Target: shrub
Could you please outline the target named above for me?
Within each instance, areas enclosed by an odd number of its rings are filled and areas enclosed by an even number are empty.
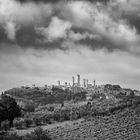
[[[90,113],[89,115],[90,111],[85,104],[84,106],[82,106],[79,108],[80,112],[80,117],[84,117],[85,116],[90,115]]]
[[[33,120],[36,126],[42,125],[41,124],[41,119],[39,117],[35,117],[34,119],[33,117]]]
[[[53,117],[54,121],[60,121],[61,116],[60,111],[60,109],[58,109],[54,110],[54,112]]]
[[[70,109],[68,108],[63,108],[65,109],[61,109],[60,112],[60,121],[63,121],[70,120]]]
[[[53,117],[54,121],[60,121],[61,122],[66,120],[70,120],[70,109],[68,108],[58,108],[60,109],[56,109],[54,112]]]
[[[79,109],[80,111],[80,108],[79,107],[75,107],[73,108],[72,109],[70,113],[70,120],[75,120],[80,118],[81,117]]]
[[[49,106],[48,111],[52,111],[50,112],[54,111],[54,107],[53,106]]]
[[[14,123],[14,127],[16,127],[18,129],[22,129],[24,122],[25,121],[21,119],[19,120],[15,120]]]
[[[6,131],[10,129],[9,121],[3,121],[1,124],[1,129]]]
[[[44,123],[51,124],[52,122],[52,120],[53,118],[51,113],[48,113],[44,115],[42,119]]]
[[[10,133],[12,134],[8,133],[2,136],[0,136],[0,140],[22,140],[22,137],[18,136],[17,133]]]
[[[26,139],[27,138],[26,140],[52,140],[51,139],[49,136],[48,132],[43,130],[41,127],[38,127],[38,128],[34,130],[35,131],[30,134],[26,135]]]
[[[30,103],[29,105],[29,103],[25,105],[24,109],[28,112],[34,112],[35,110],[35,106],[34,105]]]
[[[28,118],[27,117],[24,121],[25,126],[28,127],[32,124],[33,124],[33,120]]]

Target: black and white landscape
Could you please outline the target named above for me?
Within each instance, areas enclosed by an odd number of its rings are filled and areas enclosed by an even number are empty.
[[[0,96],[0,140],[93,140],[129,140],[140,139],[140,47],[140,0],[0,0]]]

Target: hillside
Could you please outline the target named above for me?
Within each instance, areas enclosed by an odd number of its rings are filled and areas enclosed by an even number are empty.
[[[84,121],[79,123],[75,123],[75,125],[73,126],[57,127],[50,130],[50,134],[52,138],[52,139],[57,140],[98,140],[139,140],[140,138],[140,113],[133,109],[134,108],[128,108],[130,109],[125,109],[125,110],[109,116],[92,118],[91,120]]]
[[[23,88],[14,88],[12,89],[11,89],[5,92],[7,94],[11,96],[19,101],[19,100],[25,102],[25,101],[28,102],[33,102],[37,104],[41,103],[43,104],[47,102],[51,103],[52,101],[53,103],[53,99],[51,95],[52,94],[50,94],[45,91],[37,89],[27,88],[29,89]]]
[[[49,135],[52,139],[57,140],[105,140],[119,140],[121,139],[125,140],[134,139],[139,140],[140,138],[139,129],[140,131],[140,96],[136,94],[134,90],[128,89],[123,89],[118,86],[107,85],[104,88],[98,87],[91,92],[86,93],[86,92],[77,93],[73,93],[68,90],[64,90],[56,87],[53,87],[50,92],[39,88],[15,88],[3,93],[13,97],[17,100],[25,101],[26,102],[30,102],[38,104],[39,106],[36,106],[35,110],[31,112],[25,109],[24,115],[14,121],[14,127],[19,129],[18,134],[21,135],[25,135],[29,132],[33,131],[39,126],[45,130],[49,130]],[[61,103],[66,100],[70,100],[72,99],[76,100],[76,102],[67,102],[63,107],[58,104],[53,104],[57,102]],[[86,95],[91,95],[92,100],[85,100]],[[84,103],[77,101],[77,97],[84,100]],[[48,104],[51,102],[48,99],[49,96],[51,98],[52,104]],[[50,128],[46,126],[50,124]],[[39,104],[43,102],[42,106]],[[65,123],[67,120],[69,123]]]
[[[19,102],[20,101],[25,102],[29,102],[33,103],[37,105],[43,105],[55,103],[61,103],[61,105],[64,101],[69,100],[73,99],[71,98],[75,99],[77,97],[81,98],[79,99],[81,100],[86,99],[86,94],[88,93],[84,92],[77,93],[73,95],[71,91],[69,90],[65,90],[55,87],[48,91],[47,89],[43,88],[39,88],[37,87],[33,88],[27,87],[29,88],[24,88],[20,87],[22,88],[14,88],[7,91],[6,90],[4,94],[6,94],[14,98]]]
[[[28,87],[14,88],[4,92],[6,94],[16,99],[18,103],[19,102],[28,103],[33,103],[38,106],[39,104],[42,105],[57,103],[58,103],[62,104],[64,101],[77,100],[84,100],[88,97],[89,99],[106,98],[111,98],[115,100],[117,99],[115,98],[121,98],[124,96],[131,95],[129,94],[139,96],[140,94],[140,92],[135,90],[129,89],[124,89],[117,85],[106,84],[105,86],[97,86],[92,88],[86,89],[81,88],[83,87],[78,87],[80,88],[79,92],[75,93],[71,92],[73,91],[73,87],[64,89],[57,87],[47,88],[49,87]]]
[[[112,114],[95,116],[93,117],[88,117],[84,119],[80,119],[75,121],[69,121],[48,125],[44,125],[40,127],[46,132],[46,129],[49,133],[50,138],[51,136],[51,140],[139,140],[140,138],[140,104],[137,104],[137,106],[133,106],[127,107],[123,109],[120,109],[116,111]],[[37,127],[33,128],[31,128],[23,130],[17,130],[18,135],[23,136],[34,131]]]

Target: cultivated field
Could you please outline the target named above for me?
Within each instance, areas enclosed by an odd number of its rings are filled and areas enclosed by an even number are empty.
[[[79,123],[75,123],[75,125],[66,127],[56,127],[50,130],[49,134],[53,140],[139,140],[140,138],[140,114],[133,110],[133,108],[128,108],[130,109],[127,109],[122,112],[117,113],[113,115],[104,117],[100,117],[92,118],[91,120],[83,121]]]

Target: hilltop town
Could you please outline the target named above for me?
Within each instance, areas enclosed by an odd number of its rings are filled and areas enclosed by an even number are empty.
[[[89,83],[87,79],[81,80],[79,73],[76,79],[73,75],[71,84],[66,82],[63,85],[59,80],[57,85],[46,85],[42,87],[38,87],[34,85],[30,86],[22,86],[18,88],[13,88],[6,91],[2,93],[0,101],[0,115],[1,129],[0,133],[7,133],[1,138],[8,137],[7,132],[9,133],[9,137],[15,133],[17,133],[12,137],[15,139],[21,139],[28,138],[30,132],[30,137],[34,137],[35,133],[38,133],[39,138],[42,135],[49,139],[59,140],[64,139],[68,138],[67,140],[71,139],[76,140],[86,139],[91,140],[92,138],[99,139],[103,140],[104,136],[107,139],[118,137],[116,133],[112,132],[112,126],[114,127],[116,124],[116,130],[118,134],[125,129],[131,128],[131,124],[135,126],[137,131],[139,127],[139,119],[140,115],[139,111],[140,97],[140,91],[124,88],[119,85],[113,85],[109,84],[101,85],[97,85],[95,80],[93,80],[93,83]],[[133,133],[129,130],[124,132],[124,136],[120,136],[120,138],[126,137],[129,134],[134,134],[129,138],[139,138],[137,132]],[[129,127],[126,126],[127,121],[132,120]],[[121,124],[120,126],[115,123],[115,119],[116,121]],[[106,124],[108,128],[107,131],[104,126]],[[12,115],[12,122],[11,119],[8,114]],[[10,120],[10,126],[9,124],[6,120]],[[100,136],[99,132],[104,133]],[[103,125],[102,129],[99,128]],[[107,132],[109,134],[107,137]],[[75,134],[74,129],[76,132]],[[117,131],[120,130],[120,132]]]
[[[79,74],[78,73],[76,77],[73,76],[72,78],[72,82],[70,83],[64,82],[64,84],[62,84],[58,79],[58,84],[56,85],[45,85],[41,87],[39,87],[34,84],[31,86],[22,86],[18,88],[15,88],[5,91],[5,94],[10,95],[8,96],[14,97],[17,101],[22,102],[29,102],[31,101],[35,103],[41,104],[45,104],[56,103],[57,101],[60,103],[64,102],[67,100],[75,100],[75,98],[79,98],[79,100],[85,100],[89,101],[94,99],[92,98],[98,98],[113,99],[120,96],[127,96],[131,94],[133,94],[136,96],[140,96],[140,92],[138,90],[134,90],[125,88],[123,88],[119,85],[113,85],[109,84],[101,85],[97,85],[95,80],[93,80],[93,83],[89,83],[88,80],[89,79],[81,79]]]

